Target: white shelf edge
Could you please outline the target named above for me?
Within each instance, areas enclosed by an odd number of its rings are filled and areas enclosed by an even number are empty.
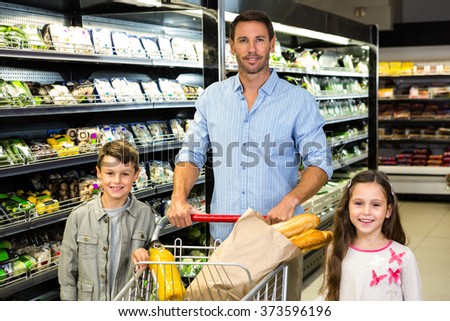
[[[425,166],[378,166],[379,170],[384,172],[387,174],[410,175],[415,176],[419,175],[440,176],[450,174],[450,167]]]

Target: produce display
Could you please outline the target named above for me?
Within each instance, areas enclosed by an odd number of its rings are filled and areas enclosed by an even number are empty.
[[[133,35],[125,31],[117,30],[110,30],[106,28],[94,28],[89,30],[79,26],[69,26],[53,23],[49,23],[40,28],[34,25],[27,24],[9,25],[0,25],[0,48],[11,48],[41,50],[53,50],[61,52],[65,52],[90,55],[94,54],[127,57],[158,59],[202,61],[202,49],[196,40],[187,39],[176,37],[144,35],[142,36]]]
[[[16,280],[24,278],[28,278],[37,272],[42,271],[52,266],[57,263],[59,259],[62,235],[62,231],[43,229],[38,235],[33,232],[24,233],[21,238],[13,238],[10,240],[4,239],[0,239],[0,287]]]

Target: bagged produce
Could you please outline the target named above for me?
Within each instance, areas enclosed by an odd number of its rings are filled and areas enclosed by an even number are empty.
[[[96,54],[107,55],[112,55],[113,53],[111,35],[111,31],[105,28],[95,28],[91,30],[91,34],[92,40]]]
[[[93,176],[87,176],[83,177],[80,177],[79,182],[79,189],[80,201],[85,201],[90,199],[100,192],[101,186],[101,182],[97,177]]]
[[[157,37],[153,37],[143,36],[140,39],[143,46],[146,52],[148,58],[157,59],[161,59],[161,55],[159,47],[157,41],[158,43]]]
[[[153,140],[149,130],[145,124],[146,123],[132,123],[131,126],[132,131],[133,131],[136,138],[137,143],[144,145],[152,143]]]
[[[151,80],[149,81],[141,81],[141,85],[143,89],[144,93],[147,97],[148,100],[152,102],[159,102],[164,101],[164,97],[159,88],[157,82]]]
[[[149,268],[156,277],[157,283],[157,293],[159,301],[182,301],[184,298],[185,288],[176,264],[162,264],[156,262],[175,262],[173,254],[166,249],[160,242],[154,242],[149,250],[149,260],[157,263],[149,264]]]
[[[93,54],[94,52],[94,46],[93,46],[89,32],[84,28],[77,26],[69,26],[68,29],[69,29],[69,33],[70,41],[72,44],[75,52],[78,53],[89,54]]]

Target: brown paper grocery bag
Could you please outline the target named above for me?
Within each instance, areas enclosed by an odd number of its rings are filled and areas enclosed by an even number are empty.
[[[208,262],[187,288],[186,299],[199,301],[204,300],[211,301],[240,300],[266,276],[282,263],[288,262],[301,255],[301,251],[288,239],[269,225],[261,215],[252,209],[248,209],[236,223],[230,235],[213,253]]]

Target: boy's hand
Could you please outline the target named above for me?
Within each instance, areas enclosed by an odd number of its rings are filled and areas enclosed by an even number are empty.
[[[133,264],[144,261],[148,261],[149,259],[149,251],[143,248],[138,248],[140,249],[136,249],[132,254],[132,257],[131,257]],[[135,272],[140,269],[144,269],[148,266],[144,264],[140,264],[135,266]]]

